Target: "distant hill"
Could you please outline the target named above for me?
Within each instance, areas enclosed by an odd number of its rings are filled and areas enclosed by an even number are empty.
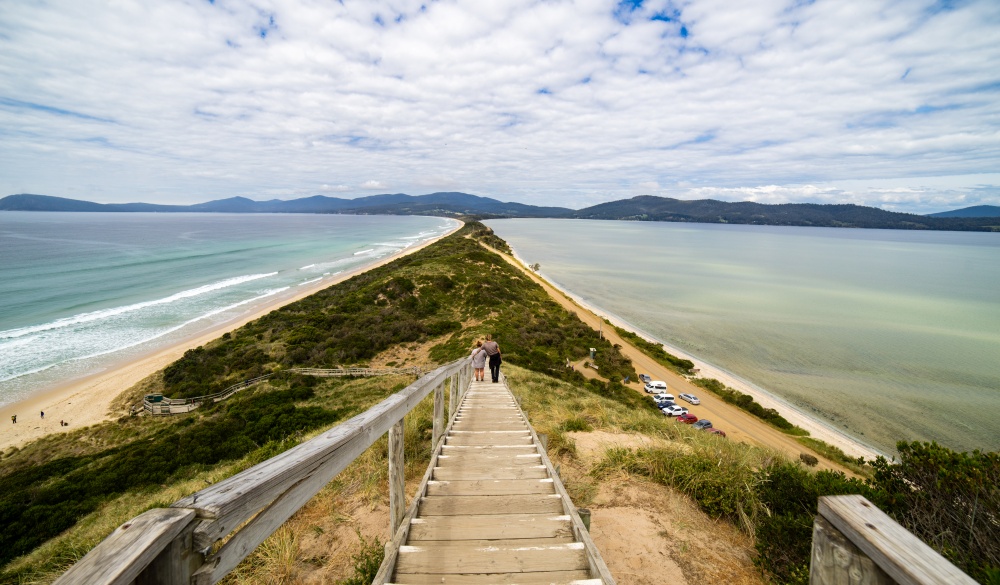
[[[968,218],[991,217],[1000,217],[1000,206],[988,205],[981,205],[931,214],[927,217],[946,218]]]
[[[708,199],[691,201],[651,196],[639,196],[630,199],[608,202],[577,211],[571,217],[585,219],[604,219],[737,224],[894,229],[1000,231],[1000,218],[939,218],[885,211],[881,209],[850,204],[836,205],[806,204],[763,204],[752,202],[726,202]]]
[[[495,218],[514,217],[563,218],[768,225],[897,229],[980,231],[1000,231],[1000,217],[940,217],[898,213],[857,205],[788,204],[770,205],[751,202],[726,202],[709,199],[690,201],[651,196],[642,196],[604,203],[576,211],[559,207],[541,207],[455,192],[441,192],[424,195],[383,194],[351,199],[334,198],[320,195],[292,200],[255,201],[244,197],[236,197],[192,205],[162,205],[142,203],[106,204],[32,194],[11,195],[0,200],[0,210],[17,211],[138,212],[310,213],[472,216]]]
[[[502,217],[568,217],[573,210],[557,207],[541,207],[511,202],[502,202],[494,199],[456,192],[441,192],[418,196],[403,194],[383,194],[351,199],[332,198],[320,195],[292,200],[255,201],[244,197],[236,197],[191,205],[162,205],[142,203],[104,204],[42,195],[26,194],[10,195],[0,200],[0,210],[17,211],[131,212],[212,212],[235,213],[341,213],[447,215],[484,215]]]

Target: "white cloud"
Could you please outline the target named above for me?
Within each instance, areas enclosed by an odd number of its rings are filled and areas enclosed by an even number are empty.
[[[322,3],[305,0],[127,3],[82,0],[71,3],[12,3],[0,15],[0,193],[32,192],[109,201],[133,200],[191,202],[230,196],[353,191],[345,185],[419,193],[431,190],[460,190],[510,200],[575,207],[647,192],[689,198],[710,194],[769,202],[800,200],[859,203],[931,211],[967,201],[1000,203],[996,176],[972,187],[967,179],[1000,169],[1000,43],[1000,3],[977,0],[942,9],[933,1],[819,0],[811,3],[771,0],[742,4],[719,0],[647,1],[633,13],[599,0],[425,3],[417,1]],[[947,177],[932,184],[913,186],[925,177]]]

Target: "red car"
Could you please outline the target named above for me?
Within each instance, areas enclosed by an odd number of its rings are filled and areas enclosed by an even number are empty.
[[[698,417],[697,417],[692,414],[688,413],[684,413],[677,417],[678,421],[688,424],[692,424],[698,421]]]
[[[715,434],[720,436],[724,438],[726,437],[726,433],[720,429],[714,428],[713,428],[709,430],[712,434]]]

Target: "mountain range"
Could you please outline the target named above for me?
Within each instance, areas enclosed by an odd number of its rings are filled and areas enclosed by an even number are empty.
[[[559,207],[543,207],[499,200],[457,192],[441,192],[424,195],[383,194],[351,199],[344,199],[319,195],[291,200],[255,201],[241,196],[191,205],[164,205],[144,203],[106,204],[43,195],[23,194],[11,195],[0,199],[0,211],[147,212],[296,213],[383,214],[410,215],[473,216],[481,218],[523,217],[687,222],[793,226],[972,231],[1000,231],[1000,206],[980,206],[925,216],[892,212],[853,204],[763,204],[752,202],[727,202],[709,199],[692,201],[652,196],[642,196],[604,203],[578,210]]]

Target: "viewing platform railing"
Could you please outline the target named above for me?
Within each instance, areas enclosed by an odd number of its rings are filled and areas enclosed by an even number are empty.
[[[394,531],[406,507],[403,489],[403,418],[433,391],[435,395],[432,447],[437,445],[446,426],[444,410],[444,388],[449,385],[452,417],[459,394],[468,387],[471,377],[470,360],[466,357],[436,369],[366,411],[277,456],[178,501],[167,508],[152,509],[124,523],[58,579],[56,585],[191,585],[211,585],[218,582],[328,483],[384,434],[389,431],[390,508]]]

